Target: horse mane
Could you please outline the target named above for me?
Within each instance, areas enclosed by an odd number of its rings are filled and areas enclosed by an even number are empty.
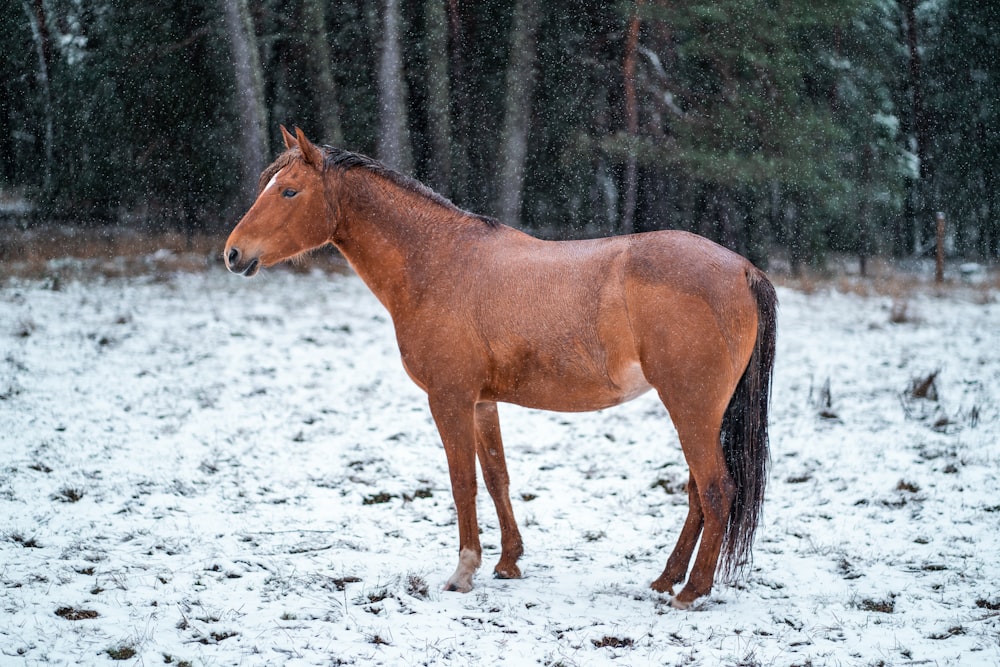
[[[399,187],[403,189],[421,196],[436,204],[470,217],[477,219],[491,227],[499,227],[500,223],[496,219],[463,210],[448,199],[420,182],[388,167],[377,160],[361,154],[330,146],[322,146],[326,153],[324,167],[345,171],[357,168],[363,169],[384,178]],[[261,175],[262,183],[267,183]]]

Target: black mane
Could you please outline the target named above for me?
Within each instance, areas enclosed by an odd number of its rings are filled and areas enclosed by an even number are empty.
[[[324,162],[324,167],[344,171],[359,168],[369,171],[388,180],[401,188],[422,196],[439,205],[477,219],[492,227],[499,227],[500,223],[496,219],[466,211],[457,206],[447,198],[418,181],[392,169],[372,158],[361,154],[330,146],[322,146],[326,154]]]

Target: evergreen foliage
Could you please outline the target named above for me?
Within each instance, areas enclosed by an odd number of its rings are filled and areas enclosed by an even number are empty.
[[[704,234],[765,264],[770,255],[786,254],[793,268],[822,261],[829,251],[898,256],[926,251],[936,210],[946,212],[952,251],[963,256],[995,258],[1000,252],[1000,124],[995,93],[1000,83],[1000,9],[976,0],[747,0],[538,3],[529,58],[515,56],[518,0],[373,2],[365,0],[247,0],[259,61],[272,155],[282,148],[276,125],[302,126],[313,139],[375,156],[386,127],[396,127],[415,175],[465,208],[493,216],[515,204],[506,221],[554,238],[680,227]],[[27,224],[46,221],[224,232],[240,213],[241,109],[227,31],[218,0],[22,0],[0,18],[0,200],[28,200],[36,212]],[[399,58],[383,59],[386,7],[397,12]],[[405,108],[380,105],[379,89],[395,81],[405,93]],[[526,151],[510,143],[511,118],[527,131]],[[638,40],[626,40],[637,24]]]

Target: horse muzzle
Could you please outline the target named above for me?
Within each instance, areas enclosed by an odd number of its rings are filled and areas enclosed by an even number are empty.
[[[249,278],[255,275],[259,270],[261,265],[259,257],[245,257],[237,247],[231,247],[225,254],[225,262],[229,271]]]

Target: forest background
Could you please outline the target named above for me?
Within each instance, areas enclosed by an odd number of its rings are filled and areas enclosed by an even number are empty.
[[[947,218],[947,250],[955,257],[994,261],[1000,252],[1000,6],[979,0],[715,0],[711,2],[487,0],[170,0],[15,0],[0,17],[0,219],[24,229],[54,222],[90,228],[224,235],[255,195],[259,172],[281,148],[278,123],[302,127],[312,140],[366,153],[428,184],[461,206],[554,239],[670,228],[687,229],[710,237],[764,265],[781,256],[793,272],[821,263],[832,252],[868,257],[916,257],[933,251],[936,213]]]

